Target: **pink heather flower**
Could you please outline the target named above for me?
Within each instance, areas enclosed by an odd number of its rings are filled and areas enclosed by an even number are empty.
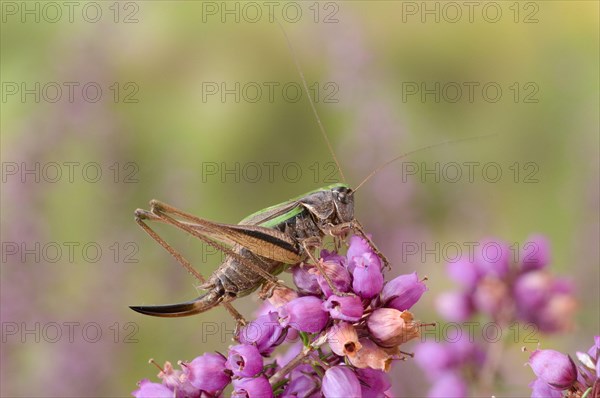
[[[462,292],[445,292],[438,295],[435,302],[437,312],[445,319],[450,322],[463,322],[469,319],[473,315],[474,311],[473,304],[471,300],[471,296],[469,294]]]
[[[550,387],[547,383],[539,379],[537,379],[528,385],[532,389],[531,398],[562,398],[562,392],[556,389]]]
[[[245,344],[255,345],[261,353],[267,355],[272,352],[277,345],[281,344],[285,337],[285,334],[283,328],[278,321],[278,313],[271,311],[266,314],[260,316],[256,319],[252,321],[247,325],[241,328],[238,335],[240,343]]]
[[[511,254],[510,249],[507,243],[500,240],[492,239],[487,239],[480,242],[479,246],[475,249],[475,261],[482,275],[492,275],[501,278],[508,274]]]
[[[320,254],[320,258],[324,261],[328,261],[335,262],[342,266],[346,267],[346,257],[341,255],[334,251],[329,251],[325,249],[323,250],[322,250]]]
[[[530,271],[518,277],[513,288],[513,293],[516,303],[518,317],[527,322],[533,322],[544,332],[554,332],[564,330],[568,330],[572,325],[572,319],[571,315],[577,306],[576,301],[572,294],[572,287],[568,281],[560,278],[553,278],[550,274],[545,271]]]
[[[446,372],[456,363],[454,354],[448,344],[443,344],[429,341],[420,344],[415,347],[415,360],[419,367],[424,370],[429,379],[433,381]]]
[[[321,289],[317,280],[316,274],[313,270],[315,266],[310,266],[306,264],[303,263],[295,265],[290,269],[292,270],[293,278],[294,283],[300,293],[307,294],[312,294],[316,295],[321,293]]]
[[[321,387],[320,378],[311,366],[306,363],[295,368],[290,375],[290,381],[286,387],[284,392],[281,398],[296,398],[300,397],[307,398],[321,398],[320,387]]]
[[[331,295],[323,304],[323,310],[328,311],[332,318],[352,322],[357,322],[362,317],[364,309],[360,297],[356,296],[339,296]]]
[[[183,365],[186,370],[187,378],[194,387],[205,392],[214,395],[221,391],[230,383],[231,379],[229,375],[225,372],[226,359],[222,355],[215,353],[206,353],[196,358],[189,363]]]
[[[353,273],[356,264],[356,260],[362,257],[366,254],[374,254],[371,248],[365,239],[355,235],[350,238],[349,243],[349,247],[346,254],[348,261],[347,265],[350,272]],[[375,256],[378,260],[377,256]]]
[[[543,269],[550,261],[550,246],[547,238],[541,235],[531,235],[526,241],[520,254],[521,266],[521,270],[524,272]]]
[[[513,290],[517,305],[522,311],[537,311],[546,303],[550,296],[553,280],[552,276],[548,273],[544,271],[535,271],[520,275],[515,282]]]
[[[340,322],[330,328],[327,335],[327,341],[332,351],[339,356],[355,356],[356,354],[362,347],[359,341],[357,332],[353,325],[345,322]]]
[[[454,262],[449,262],[447,265],[447,272],[450,278],[462,286],[468,289],[471,289],[475,287],[481,276],[480,270],[476,264],[470,261],[466,257]]]
[[[363,298],[369,299],[374,297],[380,293],[382,289],[384,281],[383,275],[381,271],[381,261],[374,253],[368,252],[359,257],[354,257],[350,262],[354,264],[353,271],[352,270],[353,277],[352,288],[354,292]]]
[[[159,383],[153,383],[146,379],[142,379],[138,384],[139,388],[131,393],[136,398],[173,398],[175,393],[170,389],[164,385]]]
[[[384,347],[391,347],[398,346],[420,335],[420,328],[413,320],[413,315],[408,311],[401,311],[391,308],[379,308],[372,313],[367,320],[368,327],[371,334],[378,344]]]
[[[335,366],[328,369],[325,373],[323,378],[321,390],[325,398],[350,398],[354,397],[359,398],[361,397],[361,385],[355,373],[348,366]]]
[[[418,280],[417,272],[411,274],[401,275],[388,282],[384,285],[381,297],[386,307],[394,308],[400,311],[408,310],[420,299],[422,295],[427,289],[426,285],[421,281]]]
[[[378,370],[368,368],[364,369],[357,369],[356,373],[361,384],[362,398],[368,398],[385,397],[384,393],[391,388],[391,383],[388,376],[385,372]]]
[[[529,364],[537,377],[555,389],[563,390],[572,386],[577,379],[577,368],[570,356],[566,355],[554,350],[536,350],[530,355]]]
[[[428,393],[428,398],[462,398],[467,396],[467,386],[464,380],[459,376],[451,372],[445,374],[437,379]]]
[[[258,349],[253,345],[242,344],[230,348],[228,358],[226,364],[227,368],[231,370],[236,376],[243,377],[253,377],[263,370],[263,359]]]
[[[273,391],[267,378],[261,375],[260,377],[250,378],[234,379],[233,384],[234,390],[232,394],[232,398],[273,398]]]
[[[329,319],[329,314],[322,309],[323,304],[322,300],[314,296],[305,296],[293,300],[284,306],[279,308],[279,322],[284,327],[289,326],[297,330],[304,332],[315,333],[321,331],[326,325]]]
[[[595,336],[594,339],[594,343],[587,352],[589,356],[593,359],[597,361],[600,361],[600,336]]]
[[[175,392],[177,397],[181,396],[188,397],[192,397],[199,394],[201,392],[191,384],[187,376],[183,370],[175,370],[170,362],[166,361],[164,365],[163,370],[159,372],[158,377],[163,380],[163,384]]]
[[[334,286],[341,292],[347,292],[350,290],[351,282],[351,276],[345,267],[338,261],[329,260],[325,261],[321,260],[320,264],[324,271],[330,279]],[[333,293],[326,279],[321,274],[319,270],[315,267],[308,272],[313,272],[316,276],[317,281],[323,293],[328,297],[333,294]]]

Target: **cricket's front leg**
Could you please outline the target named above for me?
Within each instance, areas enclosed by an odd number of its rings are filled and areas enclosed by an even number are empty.
[[[389,261],[385,255],[381,252],[370,238],[364,231],[363,226],[355,219],[349,222],[335,225],[331,225],[326,232],[328,234],[332,236],[337,237],[345,235],[348,231],[352,231],[357,234],[364,239],[373,251],[382,261],[385,267],[391,270],[391,267]]]

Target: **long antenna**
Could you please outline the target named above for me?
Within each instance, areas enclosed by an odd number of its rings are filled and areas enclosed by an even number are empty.
[[[450,140],[437,143],[425,146],[402,154],[395,157],[391,159],[379,166],[366,177],[362,181],[353,191],[353,193],[355,192],[371,178],[378,172],[392,163],[396,161],[418,152],[441,146],[467,141],[476,140],[480,139],[487,138],[497,135],[497,133],[493,133],[491,134],[476,136],[468,137]]]
[[[279,26],[282,31],[287,43],[289,49],[291,53],[294,63],[303,83],[304,90],[308,98],[311,108],[316,119],[322,135],[333,158],[336,164],[338,171],[343,182],[346,182],[345,178],[336,155],[331,144],[329,139],[325,131],[324,127],[318,114],[312,98],[310,94],[306,80],[291,42],[282,24],[273,16],[272,16],[275,21]]]

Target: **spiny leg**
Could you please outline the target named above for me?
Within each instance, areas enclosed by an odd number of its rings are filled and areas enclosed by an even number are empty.
[[[318,237],[305,238],[301,243],[305,251],[309,257],[313,262],[322,276],[323,276],[334,295],[341,296],[347,296],[352,294],[340,291],[334,285],[331,279],[322,266],[320,261],[316,259],[312,253],[312,250],[320,246],[322,242],[322,239]]]
[[[150,227],[142,220],[147,219],[153,219],[157,216],[142,209],[138,209],[135,213],[135,221],[148,235],[158,243],[170,254],[175,258],[177,262],[183,266],[188,272],[203,284],[207,283],[206,282],[205,278],[192,266],[190,262],[165,241]],[[243,316],[229,303],[223,303],[223,305],[236,322],[236,325],[240,325],[244,326],[248,323]]]

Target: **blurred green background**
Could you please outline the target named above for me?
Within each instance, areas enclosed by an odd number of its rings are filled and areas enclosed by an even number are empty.
[[[194,298],[196,282],[134,224],[133,211],[154,197],[211,220],[234,223],[250,213],[331,182],[332,160],[304,94],[295,102],[300,80],[281,28],[270,22],[266,3],[167,1],[46,3],[2,2],[1,48],[2,262],[1,266],[2,332],[1,396],[127,396],[140,378],[152,378],[157,371],[145,363],[149,359],[177,361],[227,347],[233,323],[221,308],[196,317],[173,319],[147,318],[129,310],[127,305],[170,303]],[[574,278],[580,304],[573,331],[557,337],[537,336],[543,346],[569,351],[587,349],[599,327],[598,180],[598,3],[589,1],[477,2],[472,11],[462,2],[273,2],[275,13],[291,40],[347,180],[355,185],[383,161],[404,152],[448,140],[495,133],[492,137],[417,152],[381,172],[358,192],[356,215],[394,264],[394,273],[418,272],[429,277],[429,291],[414,309],[417,319],[437,321],[433,303],[436,294],[453,287],[444,275],[444,255],[405,255],[403,241],[431,248],[496,236],[519,246],[533,231],[547,235],[552,244],[552,272]],[[506,354],[498,396],[525,396],[533,373],[520,367],[527,357],[519,351],[524,342],[515,340]],[[208,276],[222,258],[186,235],[158,225],[158,230]],[[411,361],[395,364],[394,391],[405,396],[422,396],[428,387],[416,366]],[[455,175],[450,165],[477,162],[473,179]],[[254,295],[236,302],[237,309],[250,316],[259,302]],[[440,95],[407,92],[414,87],[434,88],[437,81]],[[441,170],[438,176],[407,173],[415,167]],[[222,96],[221,85],[233,90],[239,82],[239,102],[232,93]],[[472,101],[465,82],[475,85]],[[496,183],[493,171],[499,168],[503,174]],[[456,87],[462,88],[462,97],[455,102]],[[503,90],[496,102],[493,87]],[[239,173],[220,174],[238,166]],[[255,102],[257,86],[263,95]],[[103,89],[96,102],[95,88]],[[216,165],[217,175],[206,172]]]

